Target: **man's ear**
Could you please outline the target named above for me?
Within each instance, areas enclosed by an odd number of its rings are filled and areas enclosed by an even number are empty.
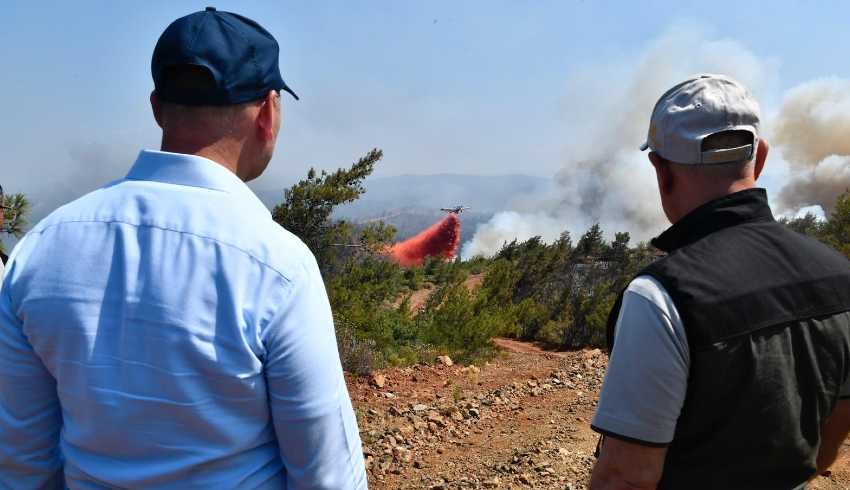
[[[275,132],[275,122],[278,115],[277,107],[279,96],[276,90],[270,90],[265,97],[262,99],[256,120],[258,138],[262,141],[267,141],[272,140],[276,136]]]
[[[672,192],[674,183],[674,178],[669,164],[655,152],[650,152],[648,156],[655,170],[659,189],[662,195],[667,195]]]
[[[754,171],[754,180],[758,179],[764,167],[766,160],[767,155],[769,151],[769,146],[768,142],[764,139],[760,139],[758,145],[755,162]]]
[[[162,105],[157,96],[155,91],[152,91],[150,95],[150,101],[154,117],[159,127],[163,129],[162,112]]]

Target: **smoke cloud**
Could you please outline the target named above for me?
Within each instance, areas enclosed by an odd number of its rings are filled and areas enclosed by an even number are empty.
[[[850,80],[836,79],[824,79],[806,83],[789,91],[781,105],[775,121],[772,143],[778,148],[789,165],[790,181],[779,193],[780,211],[793,212],[807,206],[818,205],[827,213],[831,212],[838,196],[850,187],[850,130]]]
[[[522,240],[538,235],[550,241],[566,230],[573,234],[582,233],[598,221],[607,234],[627,230],[636,240],[645,240],[659,233],[667,224],[660,205],[653,171],[645,155],[637,149],[645,139],[651,111],[658,97],[675,83],[695,73],[706,72],[727,74],[747,85],[757,97],[775,78],[775,63],[761,60],[737,42],[730,40],[712,40],[697,28],[684,26],[672,29],[651,43],[638,55],[618,62],[577,70],[567,82],[563,111],[568,122],[564,134],[565,152],[564,163],[555,176],[556,188],[551,195],[528,196],[524,205],[496,215],[490,222],[480,226],[471,240],[463,245],[462,258],[495,254],[506,241],[516,239]]]

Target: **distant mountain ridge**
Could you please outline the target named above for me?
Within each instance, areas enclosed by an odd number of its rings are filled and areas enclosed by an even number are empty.
[[[409,237],[437,220],[444,214],[439,208],[464,205],[472,208],[460,214],[462,241],[468,240],[478,224],[488,221],[496,212],[509,209],[511,202],[518,197],[548,190],[553,184],[551,179],[520,174],[491,176],[485,175],[455,174],[408,175],[367,178],[365,194],[356,201],[340,207],[334,215],[338,218],[359,222],[380,219],[396,227],[398,239]],[[283,199],[283,189],[270,191],[257,191],[258,196],[270,209]]]

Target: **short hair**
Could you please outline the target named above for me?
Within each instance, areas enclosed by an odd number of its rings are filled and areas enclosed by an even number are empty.
[[[217,85],[213,76],[209,69],[201,65],[184,64],[180,65],[172,65],[165,68],[162,74],[160,81],[161,86],[170,90],[189,91],[207,91],[216,89]]]
[[[692,175],[699,174],[711,180],[720,179],[736,179],[744,177],[751,173],[757,150],[755,146],[757,142],[752,133],[745,130],[728,130],[712,134],[703,139],[701,149],[705,151],[735,148],[750,144],[754,145],[752,156],[748,159],[719,163],[702,164],[677,162],[670,161],[657,154],[662,161]]]
[[[174,102],[162,101],[162,105],[166,120],[174,122],[174,127],[167,124],[163,126],[163,138],[168,139],[170,131],[177,126],[202,128],[210,136],[229,133],[234,123],[244,108],[252,102],[222,106],[206,105],[186,105]],[[171,90],[203,92],[216,89],[217,85],[213,76],[209,69],[200,65],[183,64],[170,66],[164,69],[160,83],[160,87],[166,87]]]
[[[702,151],[706,151],[726,149],[736,148],[750,144],[755,145],[756,143],[753,133],[745,130],[728,130],[711,134],[702,140]]]

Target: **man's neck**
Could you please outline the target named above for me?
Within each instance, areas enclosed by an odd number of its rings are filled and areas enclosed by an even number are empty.
[[[232,155],[231,151],[226,151],[221,145],[216,143],[210,144],[200,144],[181,142],[169,142],[163,141],[160,151],[185,154],[203,157],[216,163],[229,170],[239,177],[237,162],[239,157]]]
[[[728,195],[756,187],[755,179],[741,179],[733,182],[727,186],[720,187],[715,189],[707,189],[703,188],[695,189],[687,193],[688,199],[679,206],[678,213],[678,217],[671,222],[676,223],[696,209],[705,204]]]

